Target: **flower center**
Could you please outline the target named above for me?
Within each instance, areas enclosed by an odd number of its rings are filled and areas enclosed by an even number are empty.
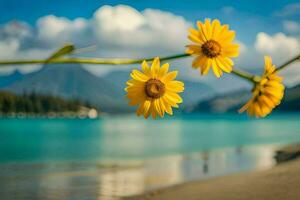
[[[145,91],[147,96],[151,98],[155,98],[153,99],[159,98],[164,95],[165,91],[165,87],[164,82],[163,84],[160,80],[154,79],[149,79],[145,84]]]
[[[220,56],[221,50],[221,45],[217,42],[214,40],[210,40],[208,41],[201,46],[202,51],[204,55],[210,58],[213,58],[218,56],[219,54]]]

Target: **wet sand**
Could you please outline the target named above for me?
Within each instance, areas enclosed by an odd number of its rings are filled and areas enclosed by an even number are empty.
[[[197,181],[179,185],[164,189],[149,192],[139,196],[124,198],[128,200],[203,200],[201,199],[210,200],[269,200],[300,200],[300,159],[296,160],[290,161],[280,164],[269,170],[257,172],[243,173],[232,175],[211,179],[204,181]]]

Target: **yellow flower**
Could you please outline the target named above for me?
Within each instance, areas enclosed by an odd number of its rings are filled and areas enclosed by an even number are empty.
[[[137,70],[133,70],[131,74],[132,79],[127,82],[127,86],[124,91],[127,91],[127,96],[130,100],[129,105],[135,106],[138,105],[138,108],[136,112],[138,116],[143,115],[146,119],[151,114],[154,119],[157,115],[163,117],[165,112],[171,115],[173,114],[172,107],[178,108],[178,104],[182,102],[182,98],[177,94],[184,90],[184,86],[183,82],[178,81],[174,80],[177,75],[177,71],[173,71],[168,73],[169,65],[168,63],[163,64],[160,68],[160,61],[158,57],[154,59],[150,68],[145,60],[142,64],[142,71]]]
[[[233,61],[229,58],[233,57],[237,57],[239,54],[239,45],[231,43],[235,37],[235,32],[229,29],[229,25],[221,25],[219,20],[216,19],[211,22],[209,19],[205,19],[205,23],[198,21],[197,24],[198,30],[191,28],[189,30],[189,34],[188,38],[196,44],[187,45],[187,53],[196,57],[191,65],[195,68],[201,68],[201,74],[205,75],[209,73],[211,66],[214,73],[218,78],[222,76],[223,72],[229,73],[232,71]]]
[[[264,117],[270,113],[277,105],[279,105],[284,95],[284,86],[282,83],[283,78],[277,75],[275,66],[272,63],[271,57],[265,55],[265,70],[259,82],[255,84],[252,92],[253,94],[252,98],[239,110],[240,113],[246,110],[249,115],[259,117]]]

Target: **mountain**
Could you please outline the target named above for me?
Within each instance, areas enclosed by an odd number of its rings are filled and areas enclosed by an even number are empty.
[[[119,90],[104,79],[97,77],[93,75],[84,69],[79,64],[69,65],[62,65],[52,64],[44,67],[38,71],[27,75],[21,79],[2,89],[4,89],[18,94],[33,91],[38,94],[44,94],[62,97],[65,98],[74,98],[86,101],[96,106],[105,112],[127,112],[129,110]]]
[[[279,111],[300,111],[300,84],[286,90],[286,93],[282,103],[278,108]]]
[[[217,96],[200,101],[194,106],[188,110],[184,110],[187,112],[211,112],[215,113],[236,112],[251,96],[251,95],[250,91],[240,90],[241,91],[237,91],[226,94],[225,95]],[[287,88],[285,91],[285,95],[280,105],[275,109],[277,113],[278,112],[289,111],[289,112],[294,111],[300,111],[300,84],[291,88]]]
[[[18,94],[33,92],[40,94],[52,95],[65,98],[66,99],[75,98],[84,101],[86,101],[95,106],[103,112],[114,113],[132,112],[136,108],[128,106],[128,101],[125,97],[125,93],[124,89],[127,81],[130,77],[130,70],[116,71],[111,72],[102,77],[96,76],[87,71],[78,64],[67,65],[53,64],[44,66],[41,70],[25,75],[19,78],[13,78],[16,74],[1,78],[0,80],[15,80],[10,82],[8,81],[0,88]],[[186,80],[182,80],[185,84],[185,90],[182,94],[184,101],[180,108],[181,109],[193,106],[195,104],[201,100],[212,96],[215,94],[214,90],[206,84]]]
[[[189,112],[203,112],[222,113],[229,112],[233,110],[237,110],[243,103],[247,101],[251,94],[247,91],[241,90],[237,91],[235,91],[227,94],[215,96],[199,102],[194,106],[184,111]]]
[[[182,106],[184,109],[188,109],[188,108],[193,106],[199,102],[200,101],[207,98],[214,96],[216,93],[214,89],[208,85],[207,84],[194,81],[192,81],[184,79],[178,79],[184,82],[185,88],[184,92],[182,94],[183,102]]]
[[[0,88],[2,88],[10,85],[16,81],[20,80],[25,76],[17,70],[13,73],[8,75],[0,75]]]

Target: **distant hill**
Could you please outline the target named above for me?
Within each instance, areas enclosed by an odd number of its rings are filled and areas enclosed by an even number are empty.
[[[38,94],[42,94],[58,96],[64,98],[73,98],[88,102],[95,106],[103,112],[112,113],[117,113],[132,112],[136,108],[128,106],[128,101],[125,97],[125,93],[124,89],[126,85],[126,81],[130,78],[130,70],[118,71],[113,71],[102,77],[96,76],[87,71],[78,64],[68,65],[52,64],[44,66],[41,70],[25,75],[18,76],[16,73],[8,76],[0,76],[0,82],[6,83],[0,88],[17,94],[21,94],[25,92],[34,92]],[[184,80],[185,84],[185,92],[182,94],[184,102],[180,109],[191,106],[191,105],[195,104],[204,98],[207,98],[215,94],[213,89],[202,83]]]
[[[300,84],[298,85],[293,87],[286,90],[286,93],[282,103],[278,108],[279,111],[300,111]]]
[[[187,110],[184,111],[189,112],[210,112],[215,113],[236,112],[251,96],[251,95],[250,91],[247,91],[243,90],[241,91],[237,91],[226,94],[225,95],[217,96],[201,101],[197,104],[191,108]],[[300,111],[300,85],[298,85],[291,88],[287,88],[285,91],[285,96],[282,102],[275,110],[279,112],[287,111],[291,112],[292,111]]]
[[[90,73],[77,64],[78,65],[48,65],[44,67],[40,70],[36,72],[27,75],[21,79],[4,88],[6,90],[19,94],[26,92],[34,92],[38,94],[44,94],[62,97],[65,98],[73,98],[78,99],[89,102],[104,111],[108,111],[114,112],[114,109],[118,111],[122,111],[126,110],[125,104],[122,98],[122,94],[112,85],[104,79],[95,76]]]
[[[62,99],[62,98],[47,95],[38,95],[34,93],[27,94],[25,93],[21,95],[16,95],[6,91],[0,91],[0,114],[19,113],[26,113],[47,114],[53,112],[57,113],[66,112],[77,112],[83,108],[88,109],[92,109],[93,107],[86,103],[75,100]]]
[[[101,111],[109,113],[116,113],[133,112],[136,108],[128,106],[128,102],[126,98],[124,89],[126,85],[126,81],[130,78],[130,70],[118,71],[113,71],[102,77],[96,76],[87,71],[79,64],[67,65],[52,64],[44,66],[42,69],[36,72],[24,75],[17,71],[10,75],[0,76],[0,88],[18,94],[34,92],[38,94],[58,96],[57,97],[78,99],[82,101],[88,102],[92,105],[96,106]],[[209,86],[199,82],[181,79],[185,84],[185,90],[182,94],[184,101],[180,108],[185,112],[213,112],[218,113],[231,112],[235,112],[251,97],[251,92],[244,90],[235,91],[222,95],[216,95],[216,91]],[[282,103],[276,110],[279,111],[300,111],[300,84],[292,88],[286,89],[286,94]]]
[[[16,70],[13,74],[7,75],[3,75],[1,76],[0,74],[0,88],[2,88],[10,85],[16,81],[21,80],[24,76],[23,74]]]
[[[186,110],[186,112],[206,112],[219,113],[223,113],[238,109],[239,106],[243,104],[244,101],[245,103],[249,97],[250,99],[250,92],[242,90],[243,91],[237,91],[226,94],[213,97],[199,102],[194,106]]]

